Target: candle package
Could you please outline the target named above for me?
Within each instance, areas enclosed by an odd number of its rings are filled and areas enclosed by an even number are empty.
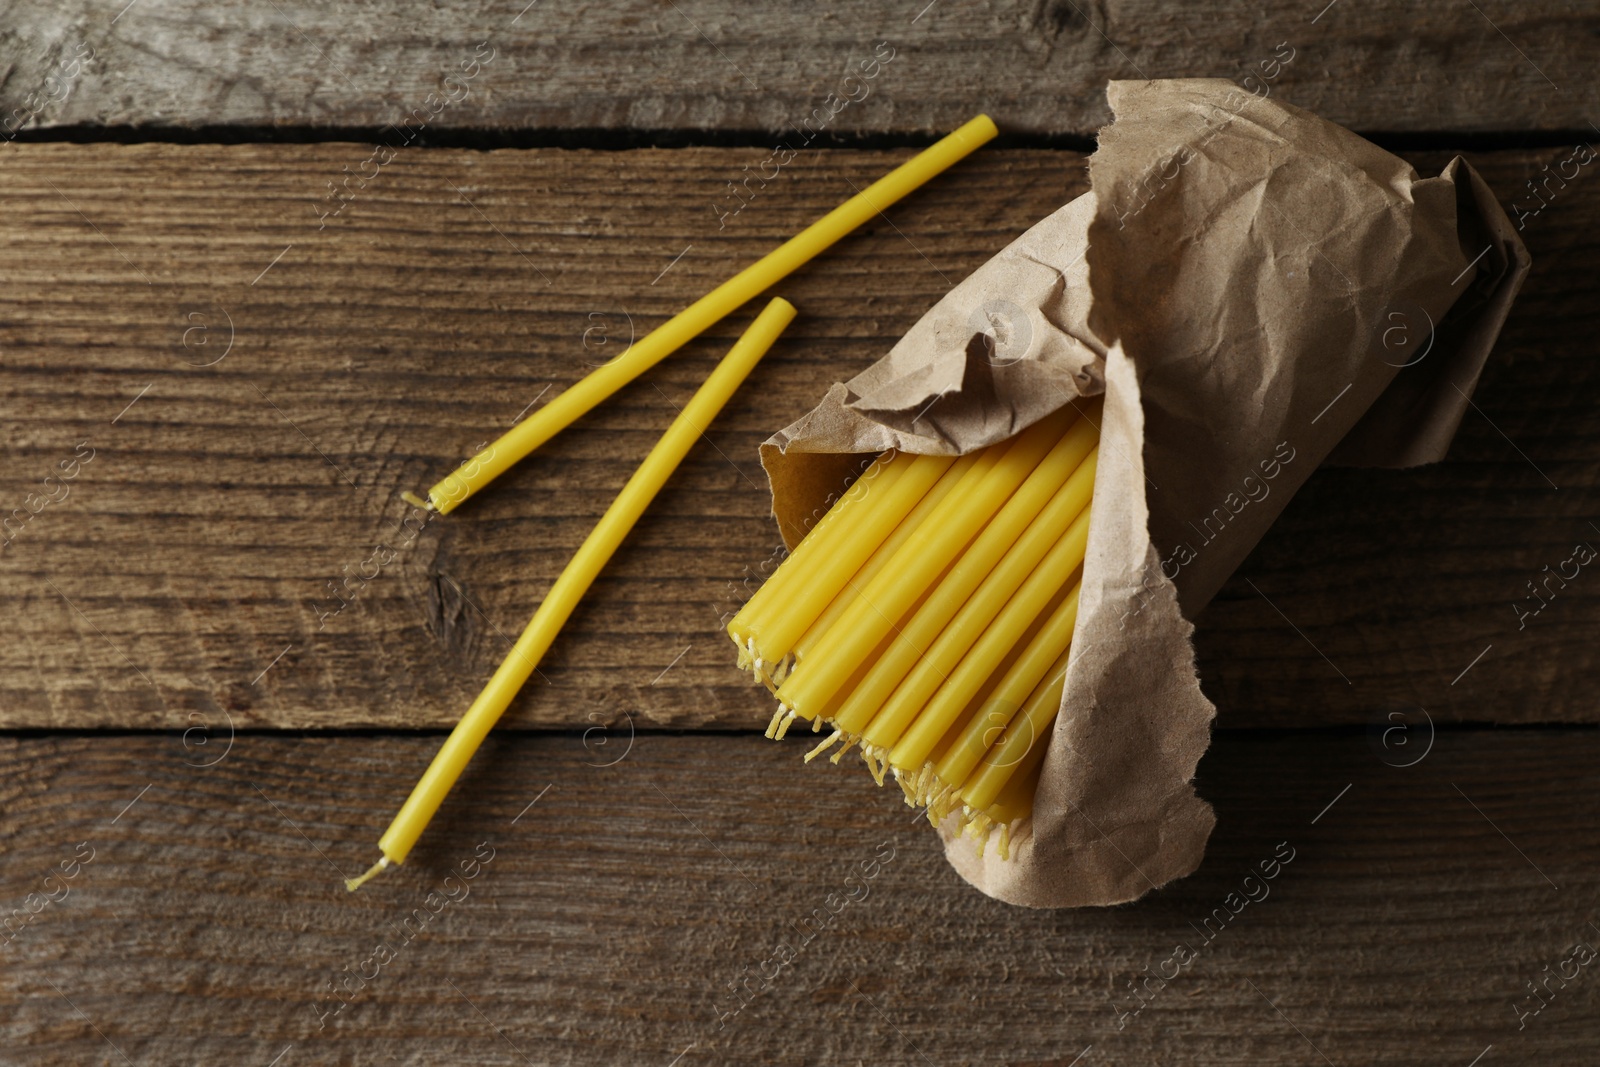
[[[1301,484],[1320,463],[1402,467],[1442,459],[1530,260],[1484,181],[1458,156],[1433,178],[1335,124],[1218,79],[1110,83],[1113,121],[1089,162],[1090,190],[1039,223],[947,294],[884,356],[761,446],[780,532],[792,553],[728,626],[740,660],[778,700],[767,735],[816,730],[810,758],[850,759],[927,811],[957,872],[988,895],[1043,908],[1126,902],[1197,867],[1215,818],[1191,784],[1215,714],[1197,678],[1189,623],[1259,540]]]

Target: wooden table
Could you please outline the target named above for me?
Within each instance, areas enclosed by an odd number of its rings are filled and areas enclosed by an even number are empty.
[[[1600,367],[1594,359],[1600,169],[1543,182],[1597,133],[1596,13],[1563,3],[1173,5],[1149,0],[752,9],[718,0],[560,4],[206,5],[184,0],[16,9],[0,51],[0,172],[0,515],[14,516],[0,559],[9,638],[0,645],[0,1064],[1235,1064],[1588,1064],[1599,1046],[1600,798],[1600,583],[1584,571],[1535,617],[1518,618],[1528,585],[1600,530]],[[1200,672],[1220,717],[1197,784],[1220,820],[1199,872],[1120,909],[1036,913],[992,902],[959,881],[926,825],[859,773],[800,764],[800,745],[761,740],[769,700],[737,674],[719,624],[779,548],[755,446],[890,346],[949,286],[1083,188],[1107,78],[1257,77],[1287,52],[1271,91],[1371,136],[1428,172],[1465,153],[1519,219],[1535,265],[1446,463],[1413,471],[1319,471],[1197,625]],[[352,897],[338,883],[374,859],[375,836],[616,488],[746,321],[731,319],[623,391],[456,514],[408,531],[401,499],[860,185],[981,109],[1006,135],[784,284],[803,314],[633,533],[406,866]],[[832,916],[784,967],[772,961],[861,862],[878,858],[869,896]],[[1292,853],[1269,895],[1234,914],[1224,906],[1251,866]],[[773,179],[743,182],[809,116],[822,133]],[[843,76],[877,56],[877,75],[841,90]]]

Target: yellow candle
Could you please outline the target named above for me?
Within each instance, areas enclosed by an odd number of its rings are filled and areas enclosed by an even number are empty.
[[[892,769],[898,782],[912,784],[912,806],[927,808],[933,825],[938,826],[948,816],[962,807],[956,786],[946,782],[935,773],[937,767],[990,699],[993,689],[1010,671],[1023,652],[1071,590],[1063,588],[1051,601],[1045,612],[1028,627],[1019,644],[1008,650],[991,669],[990,677],[966,708],[962,710],[931,751],[921,769],[908,773],[889,764],[889,752],[868,748],[877,757],[876,761],[886,772]],[[979,813],[964,808],[958,820],[967,824]],[[999,733],[998,729],[991,732],[990,739]],[[1026,700],[1030,693],[1024,692],[1021,697]]]
[[[810,658],[795,667],[778,691],[779,700],[804,718],[814,718],[817,709],[833,697],[867,654],[897,625],[915,599],[929,589],[935,578],[1001,507],[1064,432],[1066,417],[1056,414],[1030,426],[1008,444],[987,450],[929,519],[909,539],[821,640]]]
[[[989,677],[969,704],[960,714],[941,738],[928,757],[928,764],[936,766],[955,743],[989,698],[992,688],[1009,672],[1026,645],[1031,643],[1037,631],[1047,620],[1042,616],[1029,627],[1019,646],[1008,650],[992,668]],[[1064,589],[1051,604],[1048,614],[1065,595]]]
[[[875,648],[860,656],[844,684],[830,697],[818,706],[808,706],[807,717],[812,720],[821,719],[831,723],[840,710],[839,705],[862,684],[867,674],[898,639],[898,634],[891,632],[883,637]],[[929,596],[953,565],[953,560],[935,579],[928,588],[921,590],[910,606],[907,616],[915,617]],[[788,729],[784,718],[795,715],[781,702],[772,718],[772,730],[767,736],[781,738]],[[818,723],[812,729],[819,730],[822,724]]]
[[[789,655],[796,641],[821,614],[876,548],[883,544],[943,474],[955,464],[955,457],[949,456],[909,455],[905,473],[891,485],[868,484],[863,487],[865,503],[858,508],[860,519],[845,537],[820,538],[810,566],[793,569],[798,578],[782,588],[782,611],[769,618],[756,620],[749,628],[759,655],[765,662],[775,664]]]
[[[1072,579],[1082,562],[1082,538],[1087,535],[1087,512],[1014,596],[930,698],[894,746],[889,758],[892,765],[906,769],[920,769],[926,762],[938,762],[937,749],[955,730],[963,728],[961,717],[981,689],[997,672],[997,661],[1029,639],[1024,635]],[[1044,659],[1040,671],[1047,670],[1054,655]],[[1075,620],[1076,596],[1069,596]],[[940,779],[951,785],[961,785],[961,780]],[[994,730],[989,736],[994,739],[1002,731]]]
[[[795,316],[795,308],[780,298],[771,301],[680,412],[565,568],[500,667],[447,739],[379,842],[383,858],[363,876],[346,883],[352,890],[388,865],[402,862],[488,732],[528,678],[588,588],[658,491],[740,384]]]
[[[797,661],[807,656],[818,640],[838,619],[907,540],[949,493],[976,460],[977,453],[968,453],[951,465],[906,518],[900,522],[888,539],[878,547],[834,599],[827,609],[795,643],[794,652]]]
[[[891,747],[931,694],[1029,574],[1085,508],[1092,492],[1096,430],[1088,419],[1079,422],[1063,438],[1056,457],[1069,473],[1050,485],[1048,500],[1036,513],[1012,525],[997,520],[991,524],[1001,548],[975,573],[960,575],[960,563],[934,595],[913,620],[901,629],[905,640],[879,660],[878,670],[847,700],[835,723],[841,730],[863,733],[871,744],[884,748]]]
[[[1070,649],[1061,654],[1047,676],[1049,680],[1041,684],[1030,697],[1021,714],[1015,718],[959,791],[963,802],[976,810],[985,810],[995,803],[1008,781],[1043,758],[1052,726],[1058,713],[1064,687],[1064,680],[1071,656]]]
[[[952,516],[961,514],[963,503],[977,493],[1010,444],[981,450],[945,499],[940,502],[867,585],[858,589],[836,622],[820,636],[804,663],[797,663],[780,688],[779,698],[792,706],[794,698],[802,702],[804,718],[812,719],[851,690],[841,680],[856,674],[861,661],[876,658],[868,654],[882,642],[886,648],[894,642],[884,640],[898,625],[901,617],[914,613],[956,560],[961,544],[940,546],[937,557],[928,547],[934,530],[944,527]],[[890,606],[897,614],[884,616],[890,625],[874,637],[857,631],[883,613],[881,598],[886,588],[905,595]],[[892,583],[891,576],[915,562],[924,563],[932,573],[932,579],[920,584]],[[830,676],[822,686],[810,679],[825,668]],[[828,662],[842,654],[848,658],[848,663]],[[903,598],[911,602],[902,607]]]
[[[957,787],[964,785],[972,770],[988,752],[1059,657],[1069,649],[1078,611],[1081,585],[1076,585],[1051,613],[1003,676],[986,696],[982,706],[946,751],[938,757],[935,772],[942,783]]]
[[[1015,773],[984,813],[997,823],[1013,823],[1030,814],[1039,779],[1039,773],[1046,747],[1043,743],[1031,749]]]
[[[1032,813],[1038,785],[1045,746],[1041,744],[1032,749],[996,799],[982,814],[1000,826],[998,853],[1002,860],[1009,858],[1010,835],[1011,827]]]
[[[980,115],[880,179],[638,341],[618,358],[600,367],[522,421],[428,491],[431,503],[440,513],[447,513],[625,384],[824,251],[846,235],[995,137],[999,131],[987,116]]]
[[[782,600],[782,591],[794,581],[802,581],[807,561],[815,555],[823,542],[849,532],[857,510],[867,498],[867,486],[893,486],[910,468],[911,456],[902,459],[899,451],[890,450],[873,460],[844,494],[812,528],[788,556],[728,623],[728,633],[742,657],[750,653],[750,640]]]
[[[875,496],[872,506],[862,510],[847,535],[821,541],[816,559],[782,594],[782,612],[754,630],[755,644],[768,662],[775,662],[788,654],[800,638],[878,546],[887,540],[904,518],[955,463],[955,456],[906,456],[910,467],[900,481],[887,486],[866,485],[867,496]]]
[[[900,628],[895,641],[857,688],[844,700],[834,724],[847,733],[859,733],[875,722],[881,735],[890,721],[896,722],[895,737],[968,646],[953,643],[958,634],[969,644],[991,617],[967,606],[975,597],[995,612],[1082,508],[1092,488],[1092,471],[1076,474],[1094,448],[1098,434],[1093,416],[1077,420],[936,588],[926,603]]]
[[[903,769],[920,769],[929,753],[1008,650],[1022,643],[1025,632],[1083,561],[1090,515],[1085,507],[1067,531],[1007,594],[1005,587],[1013,576],[996,568],[994,590],[980,589],[963,611],[976,625],[961,617],[942,636],[863,735],[874,745],[893,748],[889,762]],[[1093,472],[1093,458],[1084,462]]]

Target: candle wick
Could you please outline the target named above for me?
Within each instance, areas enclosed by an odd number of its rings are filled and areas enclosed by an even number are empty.
[[[788,709],[780,703],[773,715],[765,732],[765,737],[773,740]]]
[[[804,762],[808,763],[840,740],[843,736],[843,732],[836,728],[828,737],[805,755]]]
[[[378,861],[363,874],[357,878],[344,880],[348,892],[354,892],[371,879],[389,867],[390,861],[386,855]]]
[[[432,512],[436,510],[431,500],[427,500],[408,490],[401,493],[401,499],[412,506]]]

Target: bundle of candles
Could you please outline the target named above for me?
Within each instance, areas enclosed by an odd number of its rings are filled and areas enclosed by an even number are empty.
[[[1077,614],[1098,450],[1099,405],[1067,406],[1005,441],[957,458],[887,451],[870,464],[728,625],[741,664],[774,692],[779,702],[766,736],[781,739],[798,717],[831,732],[805,756],[808,762],[832,748],[832,763],[855,748],[880,787],[891,772],[913,807],[925,807],[933,825],[950,818],[982,848],[997,827],[999,853],[1006,859],[1013,827],[1029,814],[1050,731],[1059,707]]]

